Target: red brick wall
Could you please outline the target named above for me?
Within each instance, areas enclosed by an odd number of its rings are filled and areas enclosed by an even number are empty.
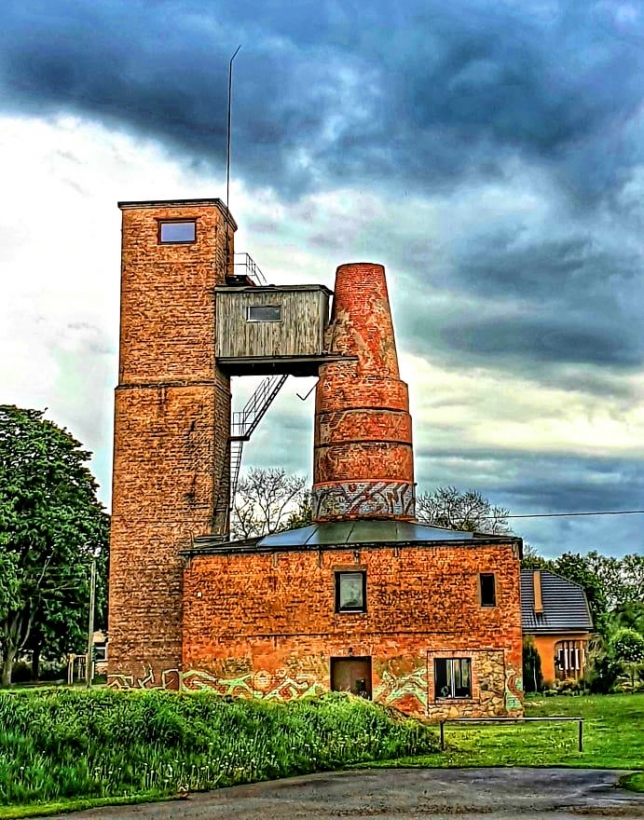
[[[520,709],[521,681],[521,621],[519,591],[519,563],[516,546],[478,546],[468,547],[389,547],[262,554],[202,555],[189,559],[184,576],[184,683],[188,688],[209,687],[233,694],[286,698],[328,690],[330,657],[372,656],[374,699],[420,714],[499,714]],[[436,702],[432,682],[434,656],[449,657],[451,652],[473,659],[473,698],[466,701]],[[335,614],[334,570],[367,570],[367,612],[363,614]],[[486,609],[479,605],[478,572],[496,572],[498,606]]]
[[[313,518],[319,521],[363,517],[411,519],[414,515],[414,475],[411,422],[406,385],[400,380],[393,327],[384,268],[378,264],[357,263],[340,266],[336,274],[331,322],[327,332],[327,348],[330,353],[352,357],[347,360],[328,363],[321,367],[316,393],[315,439],[314,445]]]
[[[123,206],[121,321],[119,381],[115,404],[114,472],[110,575],[109,629],[109,678],[114,685],[178,685],[181,662],[181,605],[182,567],[178,552],[191,545],[191,536],[211,532],[216,501],[229,492],[228,439],[230,424],[230,381],[217,369],[214,354],[214,286],[222,283],[233,251],[233,224],[226,221],[224,211],[213,202],[189,205]],[[197,242],[187,245],[158,245],[158,219],[197,218]]]

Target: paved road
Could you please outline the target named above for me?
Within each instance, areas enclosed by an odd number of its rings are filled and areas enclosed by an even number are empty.
[[[388,769],[349,771],[292,778],[273,782],[234,787],[192,796],[187,800],[127,807],[113,807],[60,816],[59,820],[218,820],[340,820],[344,818],[391,820],[439,820],[443,818],[469,820],[509,820],[519,817],[523,820],[577,820],[584,817],[600,817],[606,820],[644,818],[644,794],[635,794],[615,788],[617,773],[597,770],[511,768],[507,769]]]

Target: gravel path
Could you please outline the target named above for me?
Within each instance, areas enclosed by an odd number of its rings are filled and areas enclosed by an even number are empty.
[[[305,776],[265,783],[233,787],[191,796],[186,800],[98,809],[58,817],[73,820],[194,820],[327,820],[377,818],[381,820],[459,818],[466,820],[521,819],[576,820],[585,817],[600,817],[606,820],[644,818],[644,794],[635,794],[615,787],[619,773],[604,770],[507,768],[503,769],[396,769],[363,770]]]

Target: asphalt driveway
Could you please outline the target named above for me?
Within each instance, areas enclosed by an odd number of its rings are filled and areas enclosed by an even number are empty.
[[[644,818],[644,794],[636,794],[616,788],[618,772],[601,770],[508,768],[504,769],[389,769],[348,771],[292,778],[272,782],[233,787],[191,796],[187,799],[162,803],[97,809],[70,815],[61,815],[59,819],[88,820],[239,820],[335,820],[340,818],[393,820],[431,818],[460,818],[474,820],[547,818],[551,820],[578,820],[583,817],[599,817],[609,820]]]

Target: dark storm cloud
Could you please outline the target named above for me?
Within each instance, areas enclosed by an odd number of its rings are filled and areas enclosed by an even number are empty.
[[[473,476],[477,476],[477,487],[496,504],[507,507],[514,513],[557,513],[636,509],[644,508],[640,500],[644,497],[644,478],[640,464],[631,460],[612,457],[602,458],[526,452],[505,449],[461,448],[457,455],[434,443],[428,448],[416,447],[416,460],[421,465],[427,487],[455,484],[461,488],[469,487]]]
[[[558,514],[574,512],[597,512],[635,510],[643,509],[644,479],[640,464],[626,459],[561,456],[503,450],[462,450],[456,455],[433,446],[430,450],[416,450],[417,468],[424,478],[419,490],[431,490],[435,487],[453,485],[462,490],[471,488],[479,491],[494,504],[508,509],[511,514]],[[589,517],[517,518],[508,520],[514,531],[547,555],[556,555],[566,551],[585,552],[591,549],[614,555],[641,551],[643,515],[594,515]]]
[[[405,321],[400,323],[401,333],[412,350],[433,360],[488,365],[520,370],[524,376],[541,377],[545,365],[553,377],[552,365],[585,364],[631,371],[641,368],[644,358],[644,333],[640,319],[644,295],[641,253],[617,245],[609,230],[599,234],[561,226],[564,217],[553,214],[549,222],[533,231],[532,238],[522,239],[523,227],[512,224],[502,230],[492,229],[486,235],[459,237],[446,270],[425,269],[425,275],[414,275],[407,290],[400,294]],[[588,373],[577,382],[605,389],[606,383]],[[449,303],[436,299],[436,293],[449,295]],[[552,234],[567,231],[561,238],[552,238]]]
[[[236,65],[235,150],[237,172],[259,183],[274,185],[284,195],[348,177],[409,187],[446,184],[461,174],[499,175],[505,158],[517,152],[557,166],[562,182],[578,192],[595,193],[616,182],[616,153],[634,163],[637,141],[613,138],[637,114],[644,63],[643,51],[624,38],[624,28],[638,36],[641,21],[616,19],[603,3],[430,2],[381,0],[374,2],[238,2],[107,0],[97,4],[68,0],[15,0],[3,16],[1,75],[6,108],[33,113],[72,111],[89,114],[182,146],[192,159],[222,162],[225,148],[224,132],[227,59],[239,42],[244,47]]]

